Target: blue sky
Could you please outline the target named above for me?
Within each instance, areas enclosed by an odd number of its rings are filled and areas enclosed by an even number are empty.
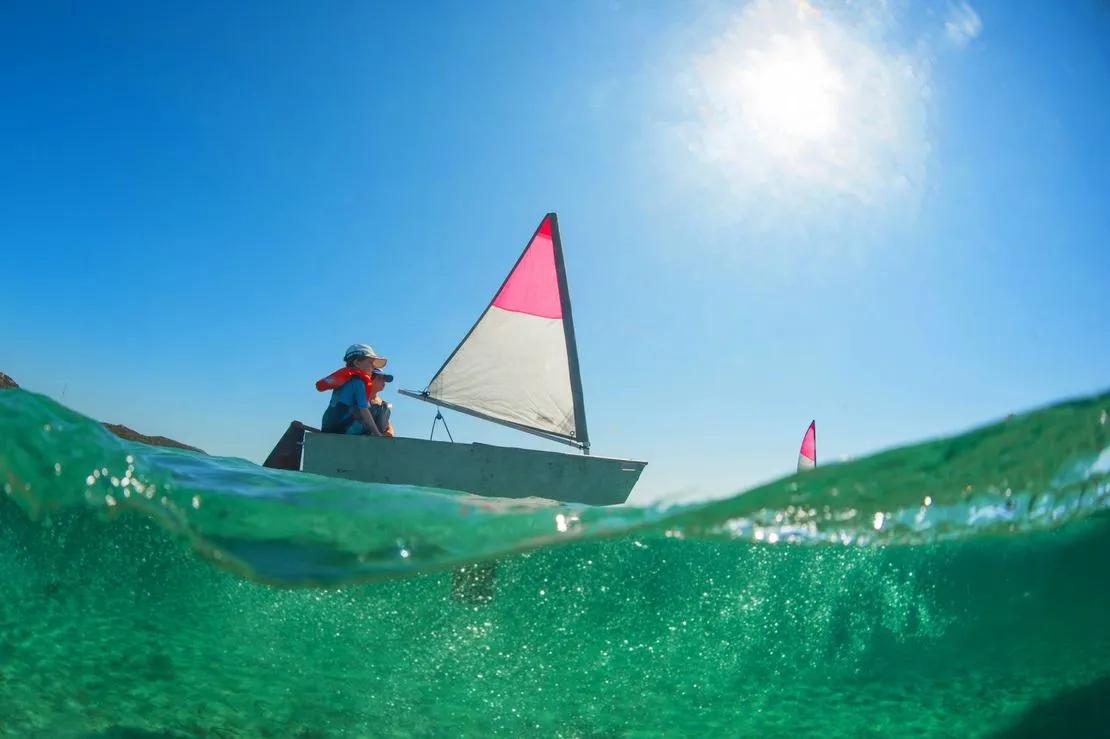
[[[819,460],[833,460],[963,428],[1108,385],[1110,126],[1110,11],[1103,2],[809,3],[757,0],[746,3],[443,3],[411,8],[364,3],[147,6],[32,2],[8,7],[0,32],[0,251],[6,280],[0,298],[0,371],[91,416],[260,462],[292,417],[317,422],[325,401],[311,383],[337,367],[344,346],[366,340],[389,357],[400,387],[421,388],[478,316],[545,211],[560,213],[594,452],[651,462],[632,501],[724,494],[792,470],[805,425],[817,418]],[[541,441],[449,413],[456,439],[544,447]],[[399,433],[426,436],[435,410],[391,393]]]

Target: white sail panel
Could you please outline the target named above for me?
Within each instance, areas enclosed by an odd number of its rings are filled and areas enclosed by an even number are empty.
[[[442,401],[502,421],[571,438],[575,438],[575,419],[564,331],[561,318],[548,318],[502,309],[494,305],[489,308],[450,360],[428,386],[427,392],[430,399]]]

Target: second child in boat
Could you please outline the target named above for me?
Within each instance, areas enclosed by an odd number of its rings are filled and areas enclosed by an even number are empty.
[[[390,419],[392,408],[392,404],[379,397],[379,393],[384,390],[385,384],[393,381],[393,376],[376,368],[371,371],[372,386],[369,401],[369,409],[375,421],[383,436],[394,437],[393,429]]]
[[[381,372],[388,360],[377,355],[373,348],[365,344],[354,344],[347,349],[344,356],[345,366],[317,382],[316,387],[319,392],[332,391],[330,402],[323,415],[321,430],[326,433],[384,436],[392,436],[392,429],[389,423],[390,405],[378,398],[378,393],[393,376]]]

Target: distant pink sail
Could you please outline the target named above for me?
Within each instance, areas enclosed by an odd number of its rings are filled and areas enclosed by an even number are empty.
[[[806,432],[800,449],[797,469],[799,472],[816,468],[815,421],[812,421]]]

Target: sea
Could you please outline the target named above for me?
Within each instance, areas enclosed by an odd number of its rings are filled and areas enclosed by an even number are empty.
[[[358,483],[263,468],[250,462],[123,441],[91,420],[42,395],[0,390],[0,730],[3,736],[155,737],[428,737],[445,736],[656,737],[1031,737],[1110,736],[1110,393],[1064,402],[957,435],[815,469],[707,503],[599,508],[528,498],[494,499],[435,489]]]

